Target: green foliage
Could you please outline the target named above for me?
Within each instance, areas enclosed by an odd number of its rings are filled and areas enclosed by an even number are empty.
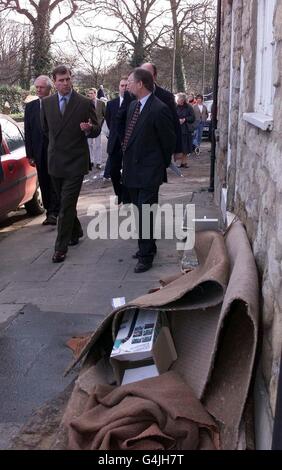
[[[16,113],[18,113],[22,111],[22,95],[23,91],[20,87],[16,86],[0,85],[0,112],[4,112],[5,110],[5,103],[8,102],[10,106],[10,112],[11,114]]]
[[[10,117],[14,119],[14,120],[18,122],[22,122],[24,118],[24,113],[22,112],[20,113],[11,114]]]

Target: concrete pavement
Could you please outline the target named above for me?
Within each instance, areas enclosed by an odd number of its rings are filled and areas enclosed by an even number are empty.
[[[176,252],[176,240],[161,240],[157,243],[158,252],[152,269],[146,273],[134,274],[134,267],[137,261],[132,259],[138,244],[133,240],[90,240],[87,236],[87,227],[92,218],[86,214],[90,204],[109,204],[109,196],[113,194],[111,185],[98,178],[99,173],[95,169],[85,179],[78,207],[78,212],[85,234],[78,246],[70,247],[66,261],[55,265],[51,260],[56,232],[56,227],[41,226],[44,216],[36,217],[21,228],[1,238],[0,227],[0,329],[1,338],[0,373],[0,390],[5,399],[0,410],[0,428],[5,429],[6,437],[0,441],[0,448],[7,448],[11,437],[22,423],[26,421],[34,409],[63,391],[73,377],[63,380],[62,376],[64,369],[72,359],[71,352],[65,347],[65,342],[70,336],[93,330],[105,315],[111,311],[111,298],[116,297],[125,297],[127,301],[145,293],[162,277],[179,272],[182,252]],[[213,203],[213,195],[207,191],[209,184],[209,145],[205,143],[201,156],[190,160],[188,169],[183,169],[183,177],[179,177],[168,171],[169,182],[160,188],[160,203],[194,203],[196,207],[196,218],[208,217],[219,218],[219,212]],[[35,385],[38,380],[42,386]]]

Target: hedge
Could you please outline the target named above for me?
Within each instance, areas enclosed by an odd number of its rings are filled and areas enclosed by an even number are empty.
[[[0,85],[0,112],[3,112],[5,103],[8,102],[10,106],[10,114],[19,113],[23,111],[23,102],[22,104],[24,94],[27,93],[26,91],[17,86]]]

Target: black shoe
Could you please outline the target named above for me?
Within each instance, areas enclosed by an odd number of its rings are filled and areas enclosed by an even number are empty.
[[[53,257],[52,256],[52,261],[55,263],[63,262],[65,260],[66,256],[66,252],[56,251],[55,250]]]
[[[48,215],[44,221],[43,220],[42,225],[51,225],[55,226],[57,224],[57,220],[56,216],[52,215]]]
[[[71,239],[68,244],[70,246],[74,246],[78,244],[79,242],[79,238],[73,238],[75,239]]]
[[[96,169],[102,169],[102,168],[101,164],[96,164]]]
[[[81,227],[78,233],[78,238],[82,238],[84,234],[82,229]]]
[[[147,271],[152,268],[152,264],[151,263],[149,264],[145,264],[139,261],[138,262],[134,270],[135,273],[142,273]]]

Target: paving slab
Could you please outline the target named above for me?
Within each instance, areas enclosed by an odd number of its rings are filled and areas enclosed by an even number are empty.
[[[96,328],[102,317],[98,315],[65,314],[58,312],[41,311],[31,305],[27,305],[19,316],[2,332],[0,340],[0,388],[1,392],[0,411],[0,423],[7,422],[23,423],[37,407],[42,405],[45,401],[53,398],[62,391],[73,381],[75,373],[64,378],[64,371],[73,358],[71,350],[66,346],[66,341],[74,335],[87,333]]]

